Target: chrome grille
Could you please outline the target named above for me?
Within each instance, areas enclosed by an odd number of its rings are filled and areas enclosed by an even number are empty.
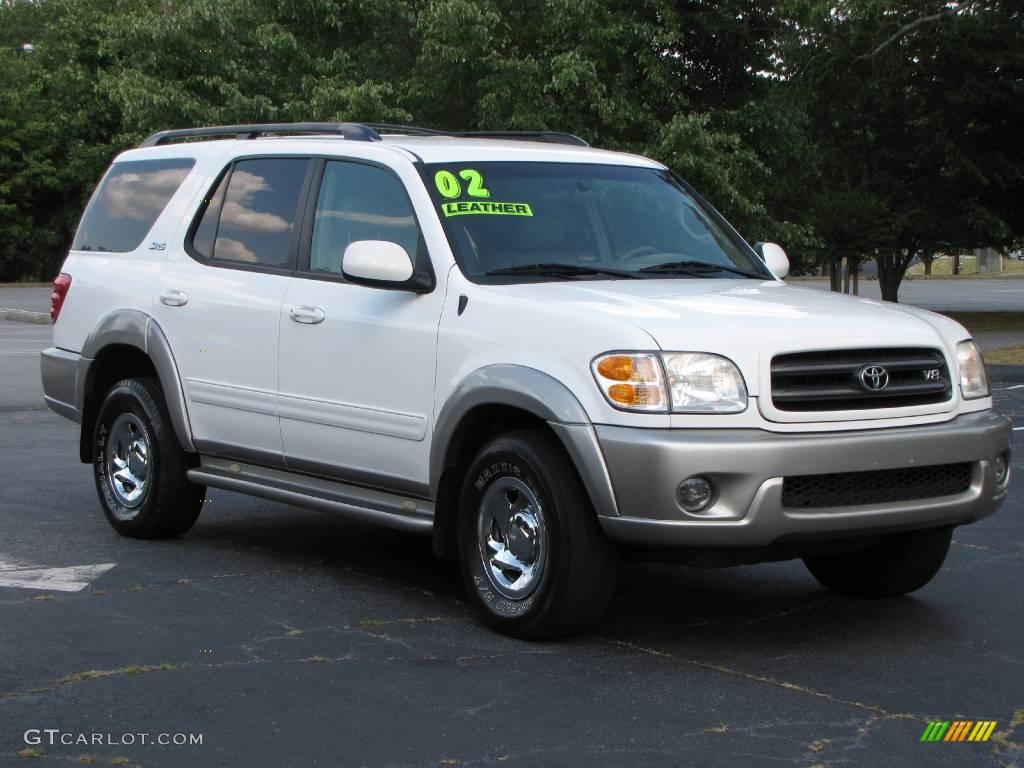
[[[782,507],[799,509],[856,506],[871,504],[899,502],[961,494],[969,490],[971,479],[971,462],[896,469],[785,477],[783,481]]]
[[[952,388],[948,369],[943,354],[937,350],[924,348],[880,348],[805,352],[780,355],[773,358],[771,366],[772,400],[777,410],[795,412],[853,410],[902,407],[942,403],[952,398]],[[871,388],[882,379],[878,369],[884,374],[884,384],[879,388]]]

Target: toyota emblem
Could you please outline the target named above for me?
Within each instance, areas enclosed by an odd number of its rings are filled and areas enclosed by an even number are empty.
[[[871,392],[879,392],[885,389],[889,383],[889,375],[887,370],[880,366],[874,365],[870,365],[862,368],[859,373],[859,379],[864,389]]]

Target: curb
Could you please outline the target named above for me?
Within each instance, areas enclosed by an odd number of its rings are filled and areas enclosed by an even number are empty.
[[[986,365],[990,378],[995,381],[1010,383],[1024,383],[1024,365],[995,364]]]
[[[0,316],[4,319],[19,322],[38,324],[50,324],[51,320],[49,314],[45,313],[9,308],[0,307]]]

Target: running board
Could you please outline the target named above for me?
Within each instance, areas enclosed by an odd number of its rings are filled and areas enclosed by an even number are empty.
[[[367,522],[405,531],[428,533],[433,529],[434,502],[401,496],[378,490],[218,458],[202,456],[200,467],[190,469],[187,474],[189,480],[195,483],[331,513],[339,514],[354,520]]]

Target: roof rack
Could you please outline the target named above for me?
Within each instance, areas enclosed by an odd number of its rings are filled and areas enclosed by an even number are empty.
[[[448,131],[403,125],[383,123],[366,123],[365,126],[381,133],[404,134],[415,136],[443,136],[461,138],[481,138],[532,141],[589,147],[589,143],[577,136],[566,132],[552,131]]]
[[[338,135],[346,139],[360,141],[381,141],[380,135],[367,125],[351,123],[308,122],[310,123],[284,123],[250,124],[167,130],[153,133],[140,143],[139,147],[159,146],[176,140],[193,138],[233,136],[238,139],[252,139],[269,134],[319,134]]]
[[[440,136],[460,138],[476,138],[532,141],[588,147],[588,143],[579,137],[569,133],[553,131],[446,131],[420,127],[385,123],[344,123],[311,122],[307,123],[278,123],[219,126],[166,130],[153,133],[141,142],[138,147],[152,147],[190,138],[229,137],[244,140],[270,134],[311,134],[340,136],[349,140],[373,142],[382,140],[381,133],[421,136]]]

